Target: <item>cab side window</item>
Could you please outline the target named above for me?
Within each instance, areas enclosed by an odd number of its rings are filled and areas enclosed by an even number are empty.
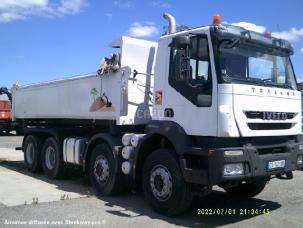
[[[199,38],[195,37],[196,38],[192,38],[192,46],[190,52],[190,59],[191,73],[190,78],[191,76],[191,83],[195,85],[195,84],[199,84],[207,82],[209,78],[208,79],[209,73],[209,64],[210,66],[209,59],[208,46],[207,39],[203,38]]]
[[[186,98],[194,104],[199,107],[207,107],[211,106],[212,86],[212,78],[211,71],[209,54],[208,41],[206,36],[195,36],[190,38],[191,44],[188,48],[182,49],[177,49],[173,47],[171,49],[170,67],[169,84],[174,88]],[[203,101],[201,104],[201,98]],[[207,100],[209,102],[203,102]]]

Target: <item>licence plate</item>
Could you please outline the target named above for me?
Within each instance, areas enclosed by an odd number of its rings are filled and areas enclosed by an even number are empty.
[[[278,160],[276,161],[269,161],[267,165],[268,170],[278,169],[280,168],[284,168],[285,166],[285,160]]]

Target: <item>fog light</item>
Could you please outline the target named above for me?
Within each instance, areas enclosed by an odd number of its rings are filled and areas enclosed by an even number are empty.
[[[229,151],[224,151],[225,156],[242,156],[243,155],[243,151],[241,150],[231,150]]]
[[[303,155],[298,155],[297,160],[297,165],[302,165],[303,163]]]
[[[225,164],[224,167],[224,174],[225,176],[238,175],[242,175],[244,172],[244,168],[242,163],[236,163],[232,164]]]
[[[299,150],[303,150],[303,144],[302,144],[300,145],[299,146]]]

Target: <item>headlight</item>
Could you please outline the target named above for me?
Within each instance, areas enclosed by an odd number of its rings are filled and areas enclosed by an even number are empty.
[[[302,144],[300,145],[299,146],[299,150],[303,150],[303,144]]]
[[[243,151],[241,150],[232,150],[228,151],[224,151],[224,155],[227,156],[242,156],[243,155]]]
[[[225,164],[224,167],[224,176],[240,175],[244,174],[244,170],[243,163],[236,163],[232,164]]]
[[[297,160],[297,165],[302,165],[303,163],[303,155],[298,155]]]

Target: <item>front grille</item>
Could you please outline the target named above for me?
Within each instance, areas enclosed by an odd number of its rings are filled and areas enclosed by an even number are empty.
[[[249,128],[252,130],[282,130],[289,129],[291,128],[293,124],[291,123],[247,123]]]
[[[285,153],[289,152],[289,148],[285,146],[281,146],[279,147],[262,148],[258,148],[257,150],[259,155],[271,154],[280,153]]]
[[[250,119],[264,119],[264,112],[256,111],[246,111],[244,112],[247,118]],[[295,117],[296,113],[290,112],[289,113],[285,113],[286,115],[286,119],[293,119]],[[269,113],[276,114],[280,112],[266,112]]]

